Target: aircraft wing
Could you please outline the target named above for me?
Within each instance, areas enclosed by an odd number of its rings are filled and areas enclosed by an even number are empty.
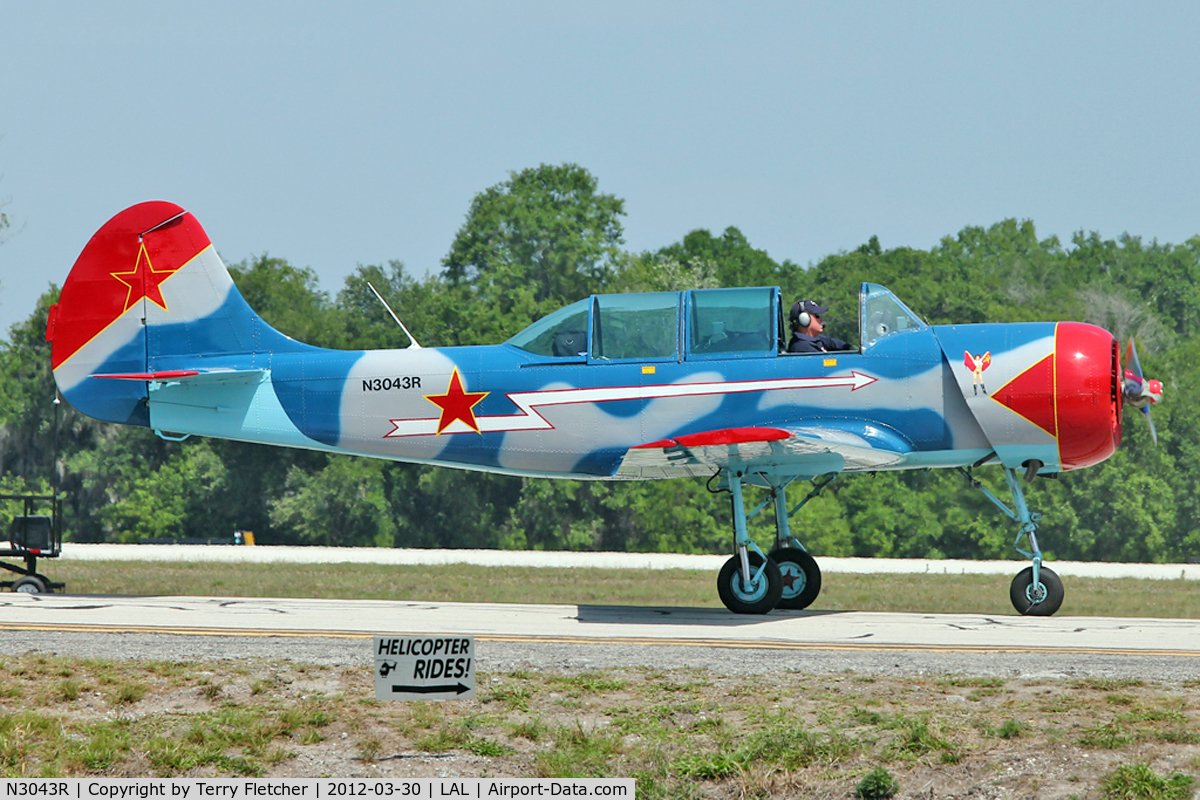
[[[857,472],[880,470],[898,465],[913,448],[911,444],[894,431],[867,423],[842,420],[816,421],[775,427],[730,428],[682,435],[635,446],[629,449],[615,476],[636,479],[679,477],[708,477],[721,468],[770,471],[785,475],[813,476],[842,471]]]

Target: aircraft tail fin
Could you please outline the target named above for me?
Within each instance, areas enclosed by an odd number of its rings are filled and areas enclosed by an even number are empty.
[[[174,204],[156,201],[135,205],[112,217],[90,240],[75,263],[63,287],[59,303],[51,309],[46,338],[52,342],[52,365],[57,385],[69,402],[81,412],[106,421],[149,426],[146,380],[110,380],[109,375],[153,375],[174,370],[261,368],[273,353],[307,347],[271,329],[245,302],[196,217]]]

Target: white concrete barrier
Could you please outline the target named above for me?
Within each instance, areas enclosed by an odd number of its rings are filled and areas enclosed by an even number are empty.
[[[678,569],[717,572],[729,555],[692,555],[649,553],[421,549],[266,546],[87,544],[64,542],[61,558],[80,561],[201,561],[235,563],[362,563],[392,565],[467,564],[494,567],[661,569]],[[997,574],[1012,575],[1029,565],[1027,561],[984,561],[925,559],[885,559],[820,557],[818,561],[823,573],[861,573]],[[1200,564],[1140,564],[1057,561],[1046,563],[1059,575],[1077,577],[1200,580]]]

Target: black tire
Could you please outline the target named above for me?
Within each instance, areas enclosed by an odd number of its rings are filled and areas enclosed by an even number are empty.
[[[783,585],[781,598],[776,607],[784,609],[797,610],[806,608],[813,603],[821,591],[822,577],[819,567],[811,555],[805,551],[797,548],[781,548],[770,553],[769,558],[779,566]]]
[[[1013,580],[1010,589],[1010,599],[1017,612],[1023,615],[1038,616],[1051,616],[1059,610],[1063,602],[1065,593],[1062,581],[1056,573],[1044,566],[1039,568],[1039,580],[1040,588],[1036,591],[1032,588],[1033,580],[1033,568],[1030,566],[1021,571]]]
[[[47,593],[47,586],[41,579],[35,576],[26,576],[19,579],[13,583],[12,590],[14,592],[38,594]]]
[[[724,605],[732,612],[742,614],[764,614],[772,610],[778,603],[782,594],[783,582],[778,566],[771,560],[767,559],[762,577],[757,586],[748,586],[744,583],[741,571],[741,558],[736,554],[724,564],[718,575],[718,593]],[[748,556],[751,573],[756,572],[763,563],[762,556],[752,551]]]

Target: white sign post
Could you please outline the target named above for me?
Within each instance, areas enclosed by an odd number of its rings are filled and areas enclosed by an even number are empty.
[[[441,700],[474,698],[476,691],[474,638],[461,636],[419,636],[375,635],[374,642],[376,700]]]

